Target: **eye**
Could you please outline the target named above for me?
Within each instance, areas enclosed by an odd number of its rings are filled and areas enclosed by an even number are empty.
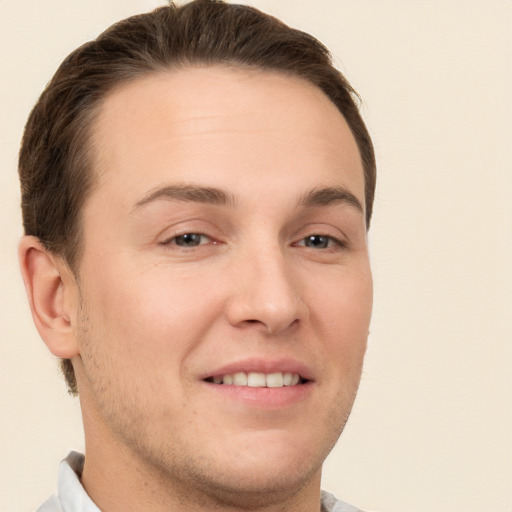
[[[182,247],[195,247],[206,244],[213,242],[211,238],[203,234],[197,233],[186,233],[171,238],[162,243],[165,245],[170,244],[176,245]]]
[[[341,241],[329,236],[317,234],[313,234],[306,237],[300,240],[296,245],[310,248],[319,249],[327,249],[335,247],[343,247],[344,244]]]

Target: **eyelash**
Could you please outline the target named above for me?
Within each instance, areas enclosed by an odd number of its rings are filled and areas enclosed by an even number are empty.
[[[189,233],[184,233],[170,238],[162,242],[161,245],[175,245],[179,247],[188,248],[192,248],[200,246],[206,244],[202,243],[198,243],[197,245],[181,245],[176,241],[180,240],[184,240],[188,237],[198,237],[203,239],[206,238],[214,244],[219,243],[215,241],[210,237],[202,233],[188,232]]]
[[[312,249],[331,250],[331,251],[344,248],[347,245],[342,241],[332,236],[314,233],[301,239],[292,245],[299,247],[306,247]],[[193,248],[210,243],[215,245],[219,243],[210,237],[202,233],[189,232],[179,235],[177,235],[162,242],[161,245],[175,245],[184,248]],[[200,240],[196,245],[188,245],[184,244],[182,245],[177,241],[186,241],[190,237],[192,243],[197,236]],[[307,245],[308,241],[315,243],[315,239],[320,242],[319,246],[326,244],[325,247],[312,245],[311,247]],[[209,241],[205,243],[201,243],[201,239],[206,239]]]
[[[319,233],[315,233],[305,237],[301,239],[296,243],[294,245],[302,247],[306,247],[314,249],[331,250],[335,250],[345,248],[346,244],[342,241],[336,238],[329,235],[324,235]],[[306,244],[309,239],[312,243],[314,239],[323,239],[326,241],[327,245],[324,247],[307,246]]]

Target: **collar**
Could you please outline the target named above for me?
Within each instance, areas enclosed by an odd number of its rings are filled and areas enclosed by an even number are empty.
[[[60,502],[64,512],[101,512],[91,499],[80,482],[80,477],[83,471],[84,459],[84,455],[73,451],[60,463],[58,475],[58,494]]]

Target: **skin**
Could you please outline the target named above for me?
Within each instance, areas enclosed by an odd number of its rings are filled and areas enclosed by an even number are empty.
[[[371,312],[372,292],[364,212],[364,177],[357,146],[343,116],[319,89],[301,80],[277,74],[215,66],[156,74],[119,87],[106,98],[92,133],[98,183],[83,211],[84,251],[76,277],[59,258],[45,252],[36,240],[27,236],[20,245],[21,264],[37,328],[54,355],[71,358],[77,375],[86,439],[86,462],[81,482],[103,512],[127,510],[280,510],[319,511],[321,465],[343,429],[357,390],[365,349]],[[227,367],[252,370],[252,366],[299,368],[308,381],[294,389],[238,388],[215,385],[204,380]]]

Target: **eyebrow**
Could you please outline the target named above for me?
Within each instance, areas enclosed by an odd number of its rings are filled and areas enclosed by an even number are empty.
[[[170,200],[210,204],[222,206],[227,205],[235,205],[235,198],[219,188],[182,184],[184,185],[169,185],[152,190],[133,206],[132,213],[138,209],[148,204],[158,200]],[[307,208],[326,206],[339,203],[344,203],[354,207],[361,212],[365,212],[358,198],[343,186],[334,187],[316,188],[308,192],[300,197],[298,204]]]
[[[132,212],[149,203],[163,199],[190,202],[194,202],[218,205],[227,205],[234,204],[234,198],[222,190],[217,188],[192,185],[170,185],[154,189],[151,191],[139,201],[135,205],[132,209]]]
[[[339,203],[344,203],[354,207],[362,213],[364,212],[363,206],[356,196],[346,188],[341,186],[336,187],[315,188],[302,196],[299,200],[299,204],[306,207],[319,207]]]

